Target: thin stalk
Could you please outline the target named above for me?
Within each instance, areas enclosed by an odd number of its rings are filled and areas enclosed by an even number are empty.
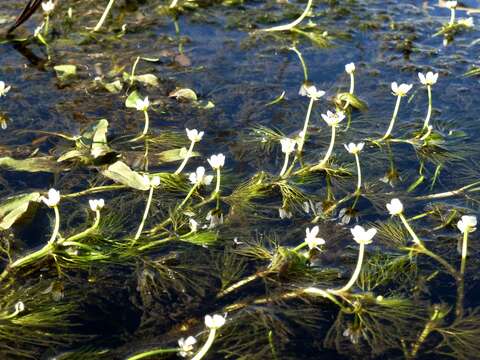
[[[358,174],[357,182],[356,193],[360,194],[362,182],[362,177],[360,163],[358,152],[354,154],[355,157],[357,169],[357,176]]]
[[[300,23],[307,15],[308,14],[313,3],[313,0],[308,0],[307,6],[306,7],[303,13],[297,19],[290,23],[289,24],[277,26],[266,29],[260,30],[263,31],[267,32],[280,31],[286,31],[290,30]]]
[[[268,274],[271,270],[266,270],[254,274],[247,277],[233,284],[227,288],[223,290],[217,294],[217,298],[221,298],[231,293],[239,288],[244,286],[258,279],[263,277]]]
[[[421,346],[425,341],[429,335],[434,329],[436,323],[441,312],[437,309],[435,309],[433,314],[430,319],[427,323],[424,329],[415,343],[412,349],[411,354],[411,358],[415,358]]]
[[[218,197],[219,193],[220,193],[221,181],[221,170],[219,166],[216,170],[216,186],[214,191],[212,195]]]
[[[360,242],[359,253],[356,268],[349,281],[345,286],[340,289],[336,290],[330,290],[330,292],[336,294],[346,292],[355,284],[361,271],[363,261],[365,249],[365,244]]]
[[[457,317],[460,318],[463,316],[464,288],[464,276],[466,267],[466,263],[468,248],[468,229],[464,229],[462,247],[461,260],[461,264],[459,277],[457,289],[457,297],[456,310],[455,312]]]
[[[456,12],[455,8],[451,8],[450,10],[451,12],[450,16],[449,25],[453,25],[455,21],[455,14],[456,16],[455,12]]]
[[[138,55],[132,67],[132,70],[130,76],[130,85],[133,86],[135,79],[135,74],[137,66],[140,60],[140,58]]]
[[[431,85],[427,85],[428,99],[428,108],[427,115],[424,122],[423,128],[422,130],[424,131],[428,129],[429,124],[431,116],[432,110],[432,94]]]
[[[306,140],[307,132],[308,127],[312,109],[313,108],[313,104],[315,100],[314,97],[311,97],[310,100],[305,120],[303,129],[301,134],[300,141],[298,145],[298,149],[297,153],[300,154],[302,153],[303,147]]]
[[[93,32],[96,32],[100,30],[104,23],[115,1],[116,0],[109,0],[109,2],[106,8],[103,13],[101,18],[95,27],[94,26]]]
[[[178,2],[178,0],[173,0],[169,6],[170,9],[175,8],[177,6]]]
[[[444,198],[450,197],[463,194],[465,191],[478,185],[480,185],[480,181],[478,181],[471,184],[465,186],[458,189],[442,193],[432,194],[423,196],[419,196],[414,199],[416,200],[428,200]]]
[[[50,16],[48,15],[46,15],[45,18],[44,35],[46,36],[48,35],[49,27],[49,20]]]
[[[308,69],[301,53],[296,47],[293,47],[289,49],[293,51],[294,51],[300,60],[303,71],[304,77],[304,82],[307,82],[308,80]]]
[[[401,101],[402,96],[397,96],[397,99],[394,111],[388,128],[386,133],[385,134],[380,140],[384,140],[390,137],[392,131],[395,123],[396,117],[397,117]]]
[[[285,158],[283,166],[281,171],[279,175],[281,178],[284,175],[287,170],[287,166],[288,167],[290,153],[286,153],[285,156]]]
[[[64,199],[74,198],[81,197],[87,195],[101,192],[118,190],[125,189],[128,187],[124,185],[107,185],[105,186],[93,187],[89,189],[78,192],[65,195],[62,195],[61,198]]]
[[[170,349],[156,349],[147,351],[127,358],[126,360],[138,360],[160,354],[172,353],[181,351],[181,349],[177,348],[172,348]]]
[[[355,81],[354,77],[354,73],[350,73],[350,87],[349,92],[352,96],[354,93]]]
[[[154,187],[150,185],[150,189],[148,198],[144,213],[139,227],[134,238],[134,243],[139,239],[144,227],[151,205],[153,197]]]
[[[99,225],[100,221],[100,210],[96,210],[95,220],[93,225],[87,229],[82,232],[81,232],[63,240],[59,241],[59,244],[61,244],[65,245],[66,242],[76,242],[81,239],[84,238],[89,235],[97,229]]]
[[[193,194],[197,189],[199,185],[197,182],[191,189],[185,198],[182,202],[178,207],[177,210],[181,209],[187,202]]]
[[[146,136],[148,132],[149,128],[149,115],[147,110],[145,110],[144,113],[145,118],[145,122],[144,129],[142,133],[142,137]]]
[[[411,236],[413,240],[413,241],[416,245],[421,247],[424,248],[423,244],[411,227],[408,222],[403,213],[401,213],[397,216],[399,216],[403,224]]]
[[[304,241],[293,249],[294,252],[297,252],[307,246],[308,244]]]
[[[176,175],[180,174],[186,165],[193,152],[193,150],[195,143],[196,142],[192,141],[186,155],[185,155],[184,159],[179,167],[175,172],[174,174]]]
[[[216,330],[215,328],[211,328],[207,340],[200,350],[199,351],[192,359],[193,360],[200,360],[206,355],[208,351],[211,347],[215,339],[216,334]]]
[[[331,138],[328,150],[323,159],[320,163],[321,165],[325,165],[329,159],[333,151],[334,144],[335,142],[336,130],[336,126],[334,125],[335,126],[331,126],[332,130],[331,134]]]

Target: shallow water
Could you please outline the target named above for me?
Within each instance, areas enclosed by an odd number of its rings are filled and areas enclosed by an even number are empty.
[[[118,93],[109,93],[99,84],[121,79],[123,70],[129,72],[137,56],[157,59],[138,63],[137,74],[153,73],[159,80],[158,86],[138,86],[140,93],[152,100],[151,133],[169,138],[152,150],[149,171],[174,171],[178,164],[159,164],[155,152],[187,145],[184,128],[205,129],[205,136],[195,149],[203,155],[187,164],[191,172],[213,153],[223,152],[227,158],[224,175],[226,194],[261,170],[277,176],[284,158],[277,143],[272,149],[261,149],[261,137],[252,136],[252,129],[262,125],[294,137],[302,127],[309,100],[297,94],[304,77],[299,59],[290,48],[294,44],[304,57],[310,81],[328,93],[314,105],[305,161],[316,161],[324,156],[331,134],[319,115],[332,107],[335,93],[348,91],[349,81],[343,65],[355,61],[355,94],[368,104],[368,111],[353,111],[350,130],[341,130],[334,150],[335,162],[346,166],[355,175],[354,161],[341,144],[380,137],[387,127],[396,101],[390,90],[391,81],[414,83],[414,89],[403,99],[393,136],[405,138],[421,127],[427,108],[427,93],[419,84],[417,72],[438,71],[440,80],[433,88],[433,127],[445,139],[441,149],[425,157],[424,182],[411,191],[407,190],[418,178],[419,156],[408,143],[391,143],[392,153],[368,143],[360,158],[368,195],[358,201],[356,217],[348,225],[340,223],[343,204],[318,224],[327,243],[323,253],[311,259],[313,268],[325,270],[325,284],[347,281],[357,254],[348,229],[357,221],[362,224],[387,221],[384,205],[394,196],[403,199],[409,217],[428,210],[433,201],[414,198],[459,188],[479,180],[477,94],[480,89],[478,78],[463,75],[478,64],[478,32],[474,29],[460,33],[446,45],[443,36],[433,36],[449,17],[449,10],[432,1],[315,1],[313,21],[317,35],[327,31],[328,47],[322,47],[300,34],[264,34],[255,30],[294,20],[306,2],[242,1],[199,1],[198,6],[175,15],[165,13],[163,1],[117,1],[104,31],[93,37],[84,29],[95,25],[104,5],[90,1],[62,1],[52,18],[49,50],[33,39],[24,42],[6,41],[0,45],[0,79],[13,87],[6,97],[0,98],[0,111],[7,120],[7,128],[0,133],[0,155],[23,159],[31,154],[61,156],[71,144],[38,131],[77,135],[103,117],[109,121],[109,140],[142,131],[143,114],[124,107],[128,86]],[[245,256],[231,256],[246,243],[261,243],[267,248],[299,245],[313,216],[292,205],[293,219],[279,219],[277,210],[283,203],[278,193],[261,198],[254,208],[244,213],[222,204],[226,223],[218,229],[219,244],[206,247],[174,243],[132,258],[67,267],[60,277],[51,264],[19,276],[14,286],[45,294],[53,293],[51,283],[62,289],[58,303],[80,303],[69,319],[76,326],[65,330],[75,338],[55,343],[27,345],[32,358],[49,358],[67,350],[77,352],[60,358],[123,358],[151,347],[175,347],[177,338],[201,332],[203,315],[224,310],[231,304],[302,286],[318,285],[306,275],[292,281],[289,268],[221,301],[214,298],[225,279],[218,274],[238,270],[235,280],[263,269],[267,263]],[[278,359],[402,357],[401,347],[383,343],[384,348],[372,349],[377,340],[353,345],[341,332],[336,344],[322,342],[336,317],[335,305],[282,300],[271,306],[252,305],[229,315],[230,324],[224,340],[210,354],[211,358],[258,359],[276,358],[267,334],[272,329]],[[0,174],[2,199],[23,192],[44,191],[54,186],[66,194],[109,183],[91,164],[55,174],[19,172],[3,168]],[[429,304],[455,304],[454,282],[423,257],[414,281],[403,279],[367,290],[378,296],[400,295],[423,302],[417,305],[423,321]],[[112,220],[112,233],[119,238],[135,231],[147,197],[132,190],[101,194],[121,218]],[[2,235],[4,243],[12,235],[16,257],[43,245],[51,235],[49,208],[43,207],[24,225]],[[457,266],[456,242],[459,236],[453,223],[432,232],[440,219],[430,218],[413,223],[424,241]],[[84,229],[88,217],[83,209],[89,196],[62,203],[62,213],[68,214],[61,229]],[[328,192],[323,174],[293,181],[309,200],[325,205]],[[476,309],[478,236],[472,234],[465,307]],[[474,193],[435,200],[435,206],[477,214],[479,197]],[[180,197],[177,193],[174,198],[157,198],[148,228],[161,221]],[[354,189],[356,176],[331,179],[336,201]],[[131,167],[138,171],[143,149],[120,146],[116,149]],[[200,102],[182,102],[168,96],[176,87],[194,89]],[[0,24],[11,20],[21,7],[18,1],[4,0],[0,15]],[[419,320],[410,333],[401,327],[406,323],[382,319],[385,332],[397,327],[415,339],[425,324]],[[58,79],[54,65],[76,64],[78,74],[66,80]],[[19,39],[30,35],[42,18],[38,14],[16,33]],[[440,358],[439,353],[431,353],[439,343],[439,332],[424,346],[421,356]],[[392,255],[396,252],[379,243],[371,252]],[[398,178],[390,184],[384,178],[394,168]],[[462,6],[479,9],[479,1],[463,1]],[[439,179],[433,183],[438,162],[443,162]],[[73,20],[66,19],[67,6],[73,6]],[[284,91],[284,100],[269,106]],[[457,10],[457,17],[467,17],[465,10]],[[24,356],[5,351],[6,356]],[[261,334],[267,341],[256,343]]]

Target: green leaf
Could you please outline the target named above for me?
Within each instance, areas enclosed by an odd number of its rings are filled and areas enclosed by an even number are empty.
[[[140,190],[145,191],[150,189],[149,183],[146,183],[143,177],[138,173],[132,170],[124,162],[118,161],[113,164],[103,171],[103,174],[107,177],[118,183],[125,185],[132,188]]]
[[[162,152],[158,154],[158,158],[160,162],[169,163],[167,162],[172,162],[181,161],[185,158],[186,152],[187,152],[185,148],[181,149],[173,149],[165,151]],[[196,152],[193,152],[191,156],[191,157],[195,157],[200,156],[200,153]]]
[[[75,149],[76,150],[72,150],[68,151],[61,156],[57,159],[57,162],[61,162],[74,159],[77,158],[82,158],[86,159],[86,155],[85,152],[80,151]]]
[[[3,204],[0,207],[0,216],[1,220],[0,225],[0,229],[3,230],[9,229],[22,215],[26,213],[28,209],[31,202],[38,202],[40,198],[40,193],[36,192],[32,193],[15,196],[9,199]]]
[[[5,167],[9,169],[14,171],[35,172],[48,172],[52,173],[57,172],[61,169],[53,157],[49,156],[45,156],[43,157],[37,157],[18,160],[10,157],[6,157],[0,158],[0,167]]]
[[[97,122],[93,136],[91,148],[91,155],[96,158],[105,154],[111,151],[107,144],[107,139],[106,135],[108,131],[108,127],[109,123],[106,119],[102,119]]]
[[[139,75],[134,77],[134,80],[142,83],[148,85],[157,87],[159,86],[159,82],[157,77],[155,75],[151,74],[142,74],[144,75]]]
[[[122,82],[119,80],[114,81],[109,83],[102,83],[105,89],[111,93],[115,93],[114,94],[118,93],[122,90],[123,86]]]
[[[178,100],[197,101],[197,96],[195,92],[191,89],[187,88],[179,88],[169,94],[169,97],[174,97]]]
[[[357,109],[363,111],[368,109],[366,103],[361,100],[356,96],[352,94],[348,93],[341,93],[337,95],[337,99],[341,101],[347,102],[352,106]]]
[[[133,91],[127,98],[125,104],[127,108],[136,108],[136,104],[137,100],[142,100],[139,93],[137,91]]]
[[[54,69],[57,73],[57,77],[62,80],[68,78],[68,77],[76,75],[77,67],[74,65],[56,65],[58,66],[54,66]]]

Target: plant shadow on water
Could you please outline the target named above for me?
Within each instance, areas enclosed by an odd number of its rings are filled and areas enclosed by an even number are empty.
[[[366,0],[262,1],[232,0],[203,1],[123,0],[99,2],[61,1],[51,10],[46,3],[31,20],[8,36],[0,29],[0,256],[0,359],[9,359],[249,359],[393,359],[480,359],[479,279],[480,251],[476,229],[480,184],[476,98],[479,69],[476,59],[478,2]],[[15,0],[4,0],[0,12],[0,26],[9,27],[22,5]]]

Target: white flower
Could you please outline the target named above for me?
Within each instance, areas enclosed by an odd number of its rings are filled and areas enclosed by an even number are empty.
[[[355,69],[355,65],[352,61],[352,63],[346,64],[345,67],[345,71],[349,74],[353,74],[355,72],[356,68]]]
[[[293,214],[285,208],[282,207],[278,209],[279,213],[280,220],[281,219],[288,219],[292,218]]]
[[[318,248],[318,246],[323,245],[325,244],[325,240],[322,238],[318,238],[317,236],[319,232],[319,228],[318,226],[314,226],[311,230],[307,227],[306,232],[305,242],[308,246],[310,250],[315,249],[313,248]]]
[[[98,211],[104,207],[105,203],[104,199],[91,199],[90,198],[89,203],[91,210],[95,212]]]
[[[201,141],[204,134],[204,132],[203,131],[197,132],[199,131],[195,129],[189,130],[187,127],[186,129],[187,135],[189,140],[192,142],[197,142]]]
[[[48,15],[53,11],[55,7],[55,3],[51,0],[48,0],[50,1],[40,3],[45,14]]]
[[[191,356],[194,348],[194,346],[197,342],[196,338],[192,336],[190,336],[185,339],[183,337],[178,340],[178,344],[180,349],[179,356],[184,357]]]
[[[209,185],[212,181],[214,176],[210,175],[205,175],[205,168],[201,166],[197,168],[195,173],[190,173],[189,178],[190,182],[195,185]]]
[[[390,203],[386,204],[387,209],[392,216],[399,215],[403,212],[403,205],[399,199],[397,198],[393,198]]]
[[[459,25],[462,25],[468,28],[470,28],[474,26],[474,19],[471,17],[470,17],[466,19],[459,19],[458,22]]]
[[[322,117],[326,123],[330,126],[337,126],[341,121],[345,119],[345,114],[341,111],[338,110],[334,113],[330,112],[332,111],[327,111],[327,114],[321,114]]]
[[[306,82],[301,85],[299,92],[299,95],[304,96],[305,96],[315,99],[313,100],[317,100],[320,98],[325,95],[325,91],[319,90],[313,85],[307,82]]]
[[[392,82],[391,87],[393,94],[397,96],[406,96],[406,94],[410,91],[413,86],[414,85],[402,83],[401,85],[398,85],[397,82]]]
[[[155,176],[151,178],[147,175],[145,173],[142,177],[143,182],[145,185],[146,186],[150,187],[155,188],[159,186],[161,182],[161,180],[159,176]]]
[[[44,202],[47,206],[52,207],[53,207],[57,206],[60,201],[60,192],[52,188],[48,191],[48,197],[41,196],[40,200]]]
[[[419,78],[421,83],[426,86],[429,85],[433,85],[437,82],[439,74],[437,73],[434,74],[433,72],[429,71],[426,75],[422,73],[419,72],[418,75]]]
[[[221,153],[217,155],[213,155],[207,160],[208,162],[214,170],[216,170],[224,166],[225,160],[225,156]]]
[[[347,144],[349,145],[344,144],[345,149],[351,154],[358,154],[364,147],[365,143],[361,142],[357,144],[351,143]]]
[[[293,139],[287,138],[282,138],[280,141],[282,149],[282,152],[286,154],[290,154],[290,153],[294,152],[297,141]]]
[[[208,221],[210,221],[210,223],[208,227],[206,228],[211,229],[212,229],[218,226],[218,225],[222,225],[224,222],[223,214],[220,214],[220,216],[217,212],[211,211],[207,214],[206,219]]]
[[[192,232],[197,232],[198,226],[198,222],[196,221],[192,218],[189,219],[189,223],[191,231]]]
[[[140,99],[137,99],[135,103],[135,108],[139,111],[147,111],[150,105],[150,103],[148,97],[144,97],[146,98],[144,100]]]
[[[354,239],[358,244],[362,244],[366,245],[372,243],[372,238],[376,235],[377,231],[377,229],[373,228],[366,230],[362,226],[358,225],[354,226],[356,227],[350,229]]]
[[[226,320],[225,317],[217,314],[216,314],[212,316],[208,315],[205,316],[205,324],[209,329],[214,330],[218,329],[224,325]]]
[[[23,312],[25,310],[25,306],[23,302],[21,301],[20,301],[15,304],[15,312],[18,313]]]
[[[450,9],[453,9],[457,7],[458,3],[458,1],[446,1],[445,6]]]
[[[461,233],[469,232],[473,232],[476,230],[477,220],[476,216],[471,216],[466,215],[462,216],[461,220],[458,221],[457,226]]]
[[[6,94],[10,91],[11,87],[12,86],[6,86],[5,82],[4,81],[0,81],[0,97],[6,96]]]

